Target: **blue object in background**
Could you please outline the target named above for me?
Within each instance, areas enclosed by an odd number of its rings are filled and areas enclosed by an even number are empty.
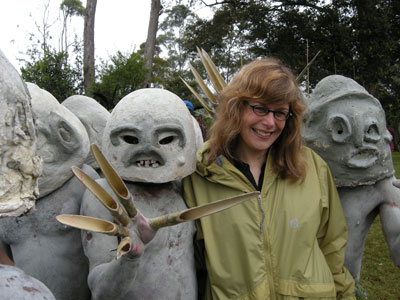
[[[184,102],[189,110],[192,112],[194,111],[194,107],[192,103],[190,101],[186,100],[184,100]]]

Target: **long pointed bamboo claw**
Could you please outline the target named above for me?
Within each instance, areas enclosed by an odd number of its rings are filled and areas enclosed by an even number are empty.
[[[180,77],[183,82],[193,94],[199,101],[203,106],[205,109],[212,113],[214,113],[213,107],[212,109],[205,100],[197,93],[195,89],[194,89],[181,77]]]
[[[117,251],[117,259],[118,259],[125,254],[129,252],[131,243],[132,241],[130,237],[126,237],[122,239],[118,246]]]
[[[211,59],[208,53],[203,49],[202,48],[202,52],[205,58],[208,62],[209,65],[211,69],[213,74],[214,74],[222,88],[222,89],[226,87],[227,85],[226,81],[223,78],[221,74],[218,70],[214,63]]]
[[[252,192],[237,196],[220,200],[214,202],[184,210],[180,212],[176,212],[151,219],[150,222],[151,226],[156,230],[160,228],[175,225],[183,222],[192,221],[224,210],[230,208],[247,200],[255,197],[261,193],[258,192]]]
[[[177,212],[157,217],[150,219],[150,223],[152,228],[156,230],[161,228],[164,227],[171,226],[184,222],[179,218],[182,212],[185,212],[183,211],[179,212]]]
[[[189,66],[196,80],[207,97],[214,105],[215,103],[216,105],[217,101],[214,95],[207,86],[203,80],[200,75],[194,67],[189,63]]]
[[[205,68],[208,75],[212,83],[217,92],[220,93],[222,90],[227,84],[218,71],[215,65],[205,50],[197,48],[198,52],[199,55]]]
[[[114,236],[118,236],[125,237],[129,235],[129,231],[126,227],[119,225],[113,223],[108,221],[92,217],[79,215],[74,215],[64,214],[56,216],[56,218],[60,223],[76,228],[96,232]]]
[[[121,178],[104,156],[96,144],[92,144],[91,149],[97,162],[103,173],[106,179],[121,203],[124,207],[128,214],[131,218],[135,217],[137,213],[132,196],[125,184]]]
[[[131,219],[119,204],[118,202],[114,200],[110,194],[101,186],[87,174],[77,167],[72,167],[72,171],[76,176],[99,200],[103,204],[105,208],[109,210],[112,216],[118,220],[123,226],[127,226]]]

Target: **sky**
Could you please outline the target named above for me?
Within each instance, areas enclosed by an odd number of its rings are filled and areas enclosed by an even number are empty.
[[[145,42],[147,35],[147,31],[151,4],[151,0],[98,0],[96,8],[95,27],[95,56],[106,59],[111,55],[115,54],[118,50],[124,53],[127,53],[138,49],[141,43]],[[25,53],[27,48],[33,43],[29,39],[29,33],[33,33],[40,37],[35,25],[35,21],[40,23],[44,14],[44,8],[48,0],[15,0],[11,1],[7,1],[7,6],[3,3],[0,13],[0,26],[1,30],[0,39],[0,49],[14,66],[18,71],[21,66],[16,57],[24,57],[19,52]],[[59,17],[59,6],[62,0],[50,0],[50,10],[49,25]],[[83,18],[73,17],[72,22],[72,28],[82,39],[83,31]],[[61,22],[51,26],[57,34],[58,40],[59,25]],[[81,0],[84,6],[87,0]],[[51,43],[55,46],[59,43]]]

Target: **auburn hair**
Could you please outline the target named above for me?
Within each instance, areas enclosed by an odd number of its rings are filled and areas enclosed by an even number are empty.
[[[305,107],[302,94],[298,87],[295,75],[276,58],[264,58],[252,62],[246,65],[237,73],[229,84],[219,94],[219,100],[214,123],[210,130],[209,141],[210,145],[206,163],[210,164],[216,160],[218,156],[223,155],[232,161],[234,157],[234,149],[242,124],[241,117],[246,101],[256,101],[263,104],[276,103],[288,103],[291,115],[286,121],[285,127],[279,137],[270,148],[269,153],[272,157],[272,168],[281,178],[289,178],[294,180],[303,179],[305,175],[305,162],[301,151],[302,143],[301,133],[302,117]]]

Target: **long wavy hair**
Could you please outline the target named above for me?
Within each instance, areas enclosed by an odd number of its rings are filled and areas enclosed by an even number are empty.
[[[268,154],[272,156],[272,169],[282,178],[289,178],[294,180],[303,179],[305,175],[305,162],[301,152],[302,142],[301,133],[302,117],[305,107],[302,94],[298,87],[295,75],[276,58],[266,58],[253,61],[242,68],[229,84],[219,95],[219,102],[216,114],[216,119],[210,131],[209,141],[210,145],[206,163],[211,164],[219,155],[223,155],[229,159],[234,159],[234,150],[242,123],[241,117],[246,101],[253,100],[267,105],[271,103],[288,103],[292,115],[288,118],[281,134],[271,147]]]

